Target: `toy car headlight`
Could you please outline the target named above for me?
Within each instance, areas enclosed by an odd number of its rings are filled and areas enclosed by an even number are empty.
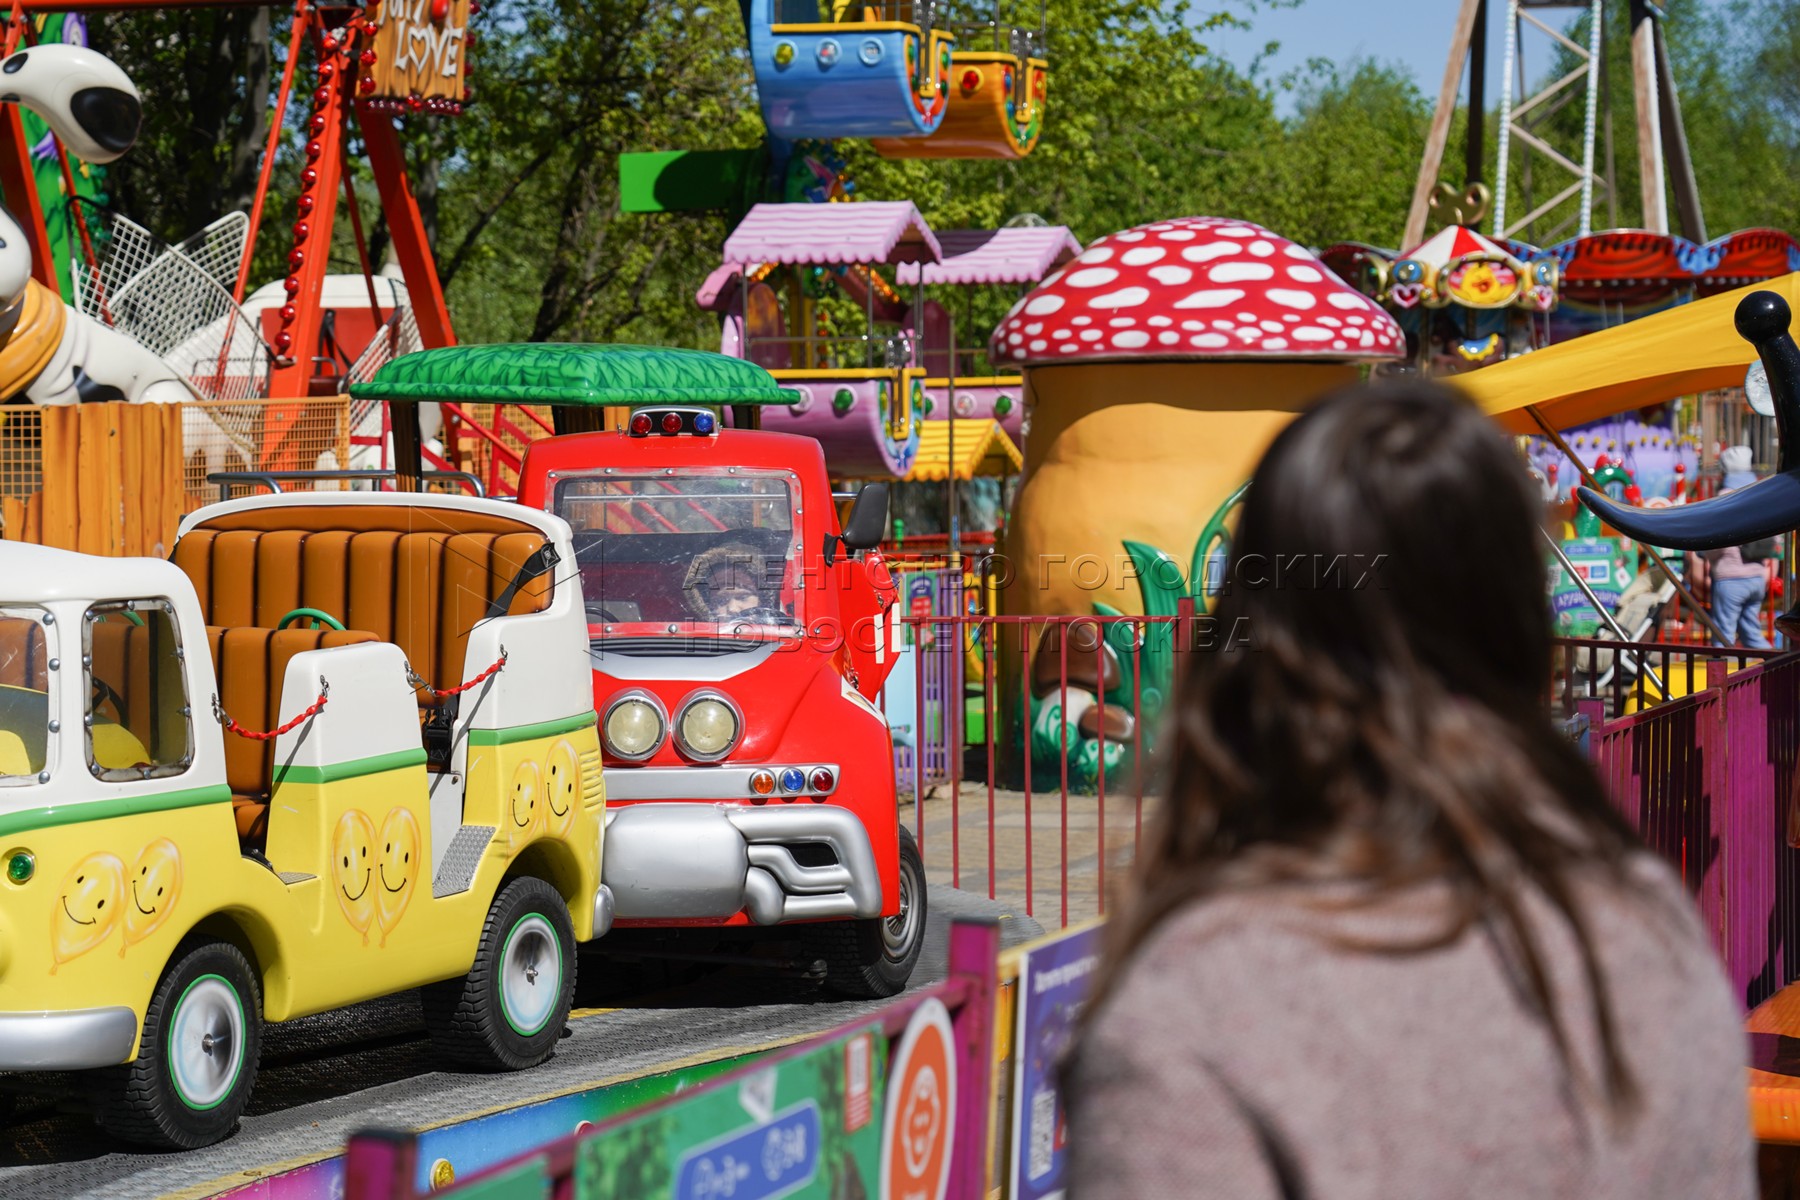
[[[661,706],[648,693],[630,692],[616,698],[608,705],[602,727],[606,749],[616,758],[628,761],[640,761],[650,757],[661,747],[666,735],[666,720]]]
[[[699,761],[715,761],[728,755],[738,742],[742,731],[742,719],[735,705],[722,695],[708,692],[696,694],[685,702],[675,721],[674,736],[678,747],[686,757]]]

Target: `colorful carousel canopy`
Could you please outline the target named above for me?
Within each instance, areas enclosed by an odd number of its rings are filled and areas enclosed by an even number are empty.
[[[1512,433],[1541,432],[1526,408],[1534,405],[1553,427],[1566,428],[1701,391],[1742,385],[1756,350],[1736,332],[1733,318],[1738,301],[1757,288],[1779,292],[1794,309],[1800,309],[1800,273],[1787,275],[1702,299],[1448,379]]]
[[[905,477],[907,481],[942,481],[948,477],[952,468],[951,453],[954,448],[956,479],[967,481],[977,476],[1003,476],[1017,474],[1022,468],[1022,454],[998,423],[990,419],[955,418],[922,421],[920,445],[912,470]]]
[[[667,404],[736,405],[797,403],[800,394],[780,387],[770,373],[754,363],[710,351],[611,344],[532,343],[460,346],[427,350],[405,355],[383,366],[371,382],[351,386],[354,398],[395,401],[468,401],[576,406]]]
[[[942,231],[937,236],[943,255],[941,261],[919,265],[908,264],[899,267],[898,280],[906,284],[924,283],[961,285],[1036,283],[1055,268],[1082,252],[1080,244],[1065,226]]]
[[[756,204],[725,242],[723,257],[726,262],[790,265],[841,264],[887,264],[937,262],[942,256],[939,241],[910,201],[863,202],[818,204]]]

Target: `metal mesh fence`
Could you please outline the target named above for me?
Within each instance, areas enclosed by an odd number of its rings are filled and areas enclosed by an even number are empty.
[[[217,485],[206,482],[212,472],[335,470],[350,466],[351,401],[348,396],[339,396],[247,403],[204,401],[182,405],[182,475],[190,508],[220,498]],[[315,484],[283,482],[283,490],[342,490],[350,485],[339,480]],[[231,487],[231,496],[262,492],[268,489],[247,485]]]
[[[203,396],[212,399],[246,399],[266,393],[269,357],[256,325],[233,300],[232,289],[250,225],[246,213],[228,213],[178,245],[170,245],[126,217],[86,202],[79,202],[92,242],[92,259],[78,244],[73,266],[76,306],[87,315],[129,336],[163,358]]]

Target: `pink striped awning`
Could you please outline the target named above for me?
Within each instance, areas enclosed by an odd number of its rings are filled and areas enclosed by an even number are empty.
[[[723,257],[726,262],[795,265],[826,264],[886,264],[936,262],[941,256],[939,242],[914,205],[909,201],[823,203],[756,204],[725,242]]]
[[[897,276],[902,284],[918,284],[921,270],[925,284],[972,284],[1035,283],[1064,262],[1081,253],[1082,247],[1065,226],[1003,228],[995,230],[950,230],[937,234],[943,257],[936,263],[901,266]]]

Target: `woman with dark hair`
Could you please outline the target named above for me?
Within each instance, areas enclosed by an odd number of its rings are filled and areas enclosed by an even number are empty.
[[[1552,725],[1544,709],[1552,647],[1538,501],[1508,440],[1454,393],[1421,382],[1354,387],[1301,416],[1276,439],[1258,469],[1242,512],[1220,627],[1247,631],[1251,644],[1194,658],[1175,708],[1169,795],[1146,839],[1069,1072],[1072,1196],[1396,1199],[1419,1197],[1736,1198],[1754,1195],[1740,1013],[1679,881],[1640,846],[1579,753]]]

